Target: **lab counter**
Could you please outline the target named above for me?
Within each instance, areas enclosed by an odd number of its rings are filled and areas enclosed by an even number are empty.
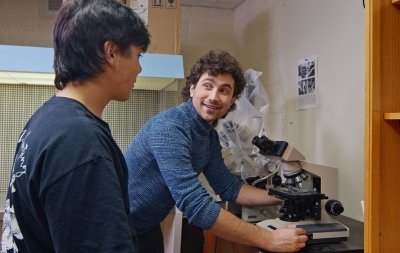
[[[331,243],[309,244],[304,248],[297,252],[302,253],[357,253],[364,252],[363,236],[364,226],[363,222],[358,221],[344,216],[338,216],[337,219],[342,223],[347,226],[350,230],[350,235],[346,241]],[[267,253],[271,253],[268,251],[260,250],[253,247],[245,246],[230,242],[216,236],[209,232],[207,232],[205,236],[204,243],[204,248],[203,253],[260,253],[258,252]]]

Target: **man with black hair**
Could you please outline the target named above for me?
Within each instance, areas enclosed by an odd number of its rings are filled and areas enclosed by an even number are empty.
[[[129,202],[127,188],[127,166],[122,153],[112,136],[108,124],[100,118],[104,109],[111,100],[123,101],[128,100],[137,77],[141,70],[139,58],[146,50],[150,42],[150,36],[144,23],[136,13],[116,0],[67,0],[59,11],[54,28],[54,62],[56,94],[47,101],[34,113],[25,126],[18,140],[5,207],[1,252],[39,253],[102,253],[119,252],[132,253],[137,252],[136,234],[129,216]]]

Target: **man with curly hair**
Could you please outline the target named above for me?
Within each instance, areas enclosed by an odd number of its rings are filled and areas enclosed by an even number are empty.
[[[225,51],[211,51],[197,61],[192,68],[182,93],[185,102],[150,119],[136,136],[125,154],[129,173],[128,188],[132,215],[137,233],[140,253],[163,253],[163,243],[160,223],[175,206],[184,213],[190,223],[228,240],[269,250],[285,252],[296,251],[305,246],[307,238],[303,229],[281,228],[271,232],[245,222],[220,207],[211,197],[198,179],[199,174],[203,173],[213,189],[223,200],[244,205],[272,205],[281,204],[281,200],[268,196],[264,190],[244,184],[234,175],[230,173],[223,160],[218,134],[215,128],[219,119],[224,117],[236,107],[235,103],[245,87],[243,72],[235,58]]]

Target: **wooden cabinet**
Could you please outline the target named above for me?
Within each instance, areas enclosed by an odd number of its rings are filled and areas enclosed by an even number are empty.
[[[149,47],[147,51],[150,53],[173,54],[179,54],[180,52],[180,0],[161,0],[149,0],[148,17],[148,28],[151,35],[151,42]],[[155,5],[155,3],[162,3],[162,6]]]
[[[259,252],[256,248],[231,242],[223,239],[210,232],[206,232],[204,242],[203,253],[257,253]]]
[[[147,51],[148,53],[167,54],[180,54],[180,49],[180,0],[147,0],[147,6],[143,6],[142,1],[146,2],[146,0],[141,0],[134,2],[138,0],[120,0],[126,5],[136,10],[147,22],[147,26],[151,36],[151,42]],[[141,8],[137,7],[141,5]]]
[[[400,165],[399,161],[400,147],[400,48],[400,5],[394,4],[392,0],[366,0],[365,16],[366,20],[366,89],[365,118],[365,190],[364,247],[366,253],[387,253],[400,252],[400,218],[399,214],[400,206]]]

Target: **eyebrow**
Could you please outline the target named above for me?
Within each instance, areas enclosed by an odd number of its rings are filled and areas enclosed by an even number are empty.
[[[207,77],[209,78],[205,78],[204,81],[210,81],[214,83],[216,83],[214,79],[215,78]]]
[[[216,83],[215,79],[208,77],[209,78],[205,78],[204,81],[209,81],[215,84]],[[230,85],[231,84],[225,83],[220,86],[222,87],[228,87],[232,89],[234,88]]]

